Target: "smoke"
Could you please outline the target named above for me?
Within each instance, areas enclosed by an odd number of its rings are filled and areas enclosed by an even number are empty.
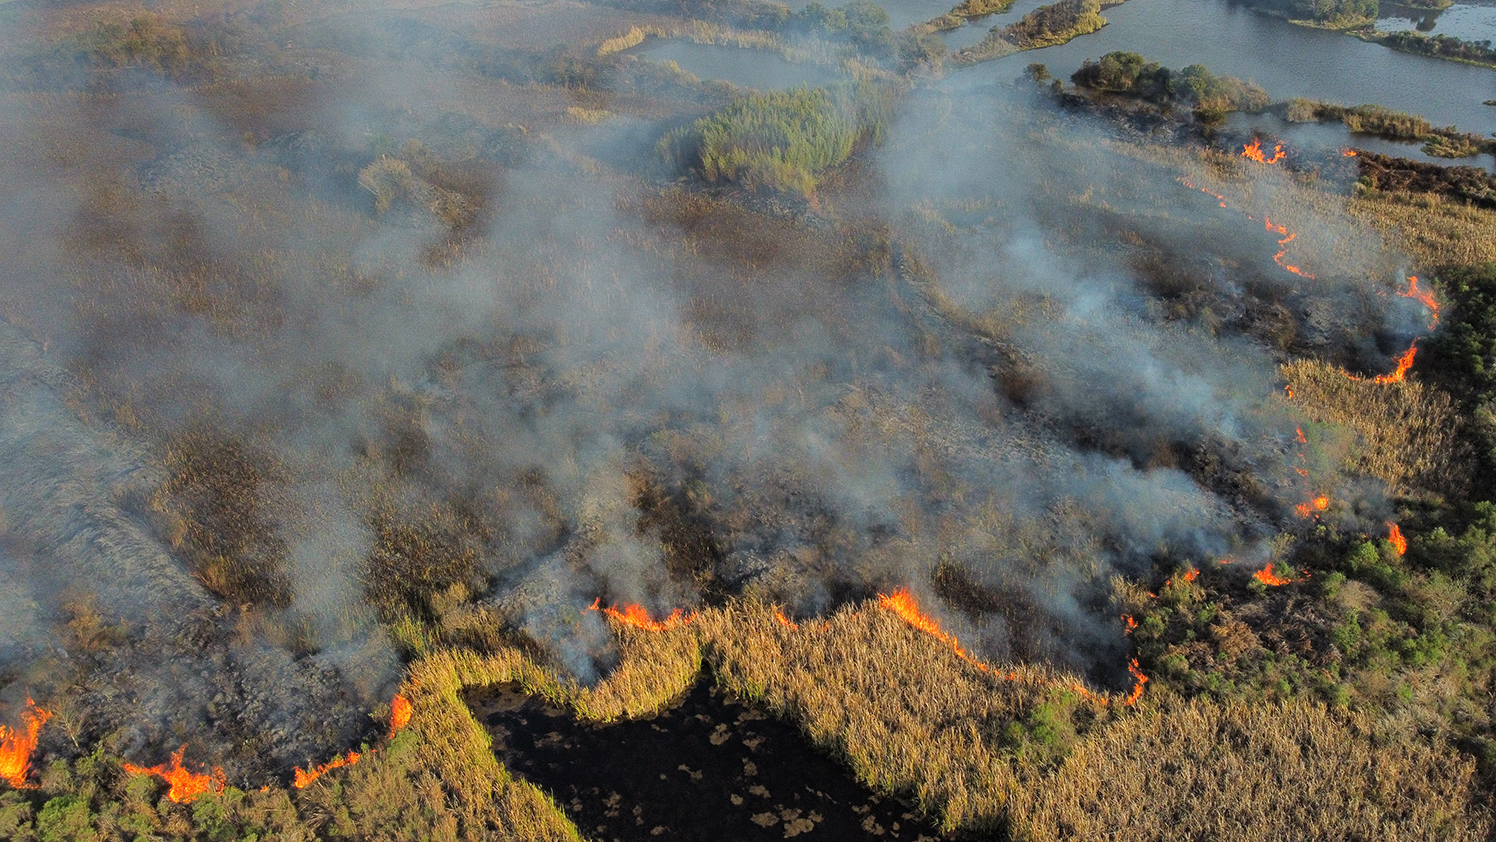
[[[985,656],[1045,660],[1118,682],[1125,648],[1108,599],[1111,576],[1228,555],[1256,559],[1300,492],[1289,480],[1292,423],[1272,399],[1278,385],[1261,313],[1279,306],[1300,341],[1331,353],[1363,353],[1386,255],[1374,237],[1330,208],[1294,206],[1295,187],[1274,172],[1242,171],[1236,191],[1296,226],[1322,279],[1280,278],[1275,241],[1174,182],[1189,157],[1139,151],[1012,91],[915,91],[838,221],[783,219],[652,180],[651,149],[663,126],[638,117],[579,124],[563,91],[501,83],[475,92],[432,70],[434,43],[460,57],[478,48],[449,29],[375,17],[372,23],[327,22],[286,35],[349,51],[284,90],[256,76],[218,85],[139,81],[126,93],[83,98],[51,90],[6,100],[0,174],[0,268],[16,281],[0,303],[0,506],[7,528],[0,552],[0,664],[15,688],[68,660],[93,734],[125,732],[130,755],[154,763],[183,740],[239,777],[282,772],[368,735],[367,712],[389,696],[416,631],[462,646],[520,637],[584,680],[610,665],[607,633],[591,601],[640,602],[656,613],[752,593],[809,614],[894,586],[911,585]],[[1177,258],[1189,282],[1163,295],[1141,258]],[[286,57],[267,41],[255,58],[287,74]]]

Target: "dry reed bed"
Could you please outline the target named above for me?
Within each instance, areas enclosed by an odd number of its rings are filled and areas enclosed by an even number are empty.
[[[1354,431],[1359,440],[1349,449],[1343,467],[1350,472],[1382,478],[1393,489],[1404,491],[1413,486],[1456,492],[1469,482],[1464,472],[1468,460],[1462,450],[1460,431],[1464,421],[1448,393],[1411,380],[1383,383],[1352,378],[1339,368],[1317,360],[1296,360],[1280,367],[1294,404],[1316,423],[1339,425]]]
[[[771,606],[745,602],[703,611],[688,625],[660,633],[617,627],[622,662],[608,678],[593,688],[580,688],[510,649],[489,656],[443,651],[415,664],[405,689],[416,707],[413,722],[386,750],[349,769],[342,785],[344,808],[331,802],[331,786],[303,798],[330,800],[316,815],[348,817],[358,828],[381,828],[382,838],[569,840],[580,837],[558,808],[535,787],[508,776],[459,696],[464,688],[516,682],[595,721],[654,713],[686,690],[708,663],[720,685],[799,723],[813,742],[844,761],[871,787],[908,796],[948,831],[981,831],[1004,826],[1024,840],[1212,838],[1479,839],[1490,829],[1486,809],[1476,801],[1472,764],[1439,743],[1377,737],[1372,721],[1306,701],[1258,707],[1147,698],[1135,709],[1075,692],[1074,678],[1038,668],[1016,667],[1017,681],[980,670],[942,643],[872,605],[844,609],[826,620],[790,628],[776,621]],[[1072,751],[1059,763],[1036,762],[1014,755],[997,735],[1040,705],[1067,703],[1081,734]]]

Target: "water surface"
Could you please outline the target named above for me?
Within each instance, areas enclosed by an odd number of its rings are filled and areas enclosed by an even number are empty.
[[[1132,0],[1103,12],[1110,23],[1100,31],[1055,47],[1019,53],[956,72],[946,83],[957,88],[1013,79],[1031,62],[1044,62],[1056,77],[1066,78],[1085,61],[1115,50],[1133,51],[1176,69],[1202,63],[1215,72],[1256,81],[1276,100],[1304,97],[1348,104],[1374,103],[1426,117],[1437,126],[1451,125],[1484,135],[1496,132],[1496,108],[1482,105],[1483,100],[1496,98],[1496,71],[1397,51],[1335,32],[1300,27],[1222,0]]]
[[[1415,31],[1430,35],[1444,35],[1468,41],[1496,40],[1496,5],[1456,4],[1447,9],[1434,11],[1399,5],[1385,1],[1380,3],[1380,15],[1374,27],[1381,32]]]
[[[630,52],[658,62],[673,61],[682,69],[704,80],[726,81],[736,86],[764,91],[789,88],[799,85],[819,86],[835,81],[840,77],[837,69],[832,66],[790,61],[776,52],[710,44],[699,44],[685,39],[650,39]]]

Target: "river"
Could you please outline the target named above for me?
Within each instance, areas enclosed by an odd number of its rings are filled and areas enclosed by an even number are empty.
[[[1117,50],[1133,51],[1174,69],[1201,63],[1213,71],[1255,81],[1275,100],[1303,97],[1347,104],[1375,103],[1422,116],[1439,126],[1451,125],[1486,136],[1496,131],[1496,108],[1481,103],[1496,98],[1496,70],[1403,53],[1335,32],[1301,27],[1222,0],[1130,0],[1103,13],[1110,23],[1100,31],[1054,47],[1020,53],[957,71],[949,83],[957,86],[1016,78],[1029,63],[1044,62],[1054,76],[1065,79],[1084,61]]]

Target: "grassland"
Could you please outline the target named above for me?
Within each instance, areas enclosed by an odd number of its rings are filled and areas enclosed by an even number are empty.
[[[578,832],[542,793],[505,773],[459,696],[464,689],[514,683],[599,722],[649,714],[679,696],[707,667],[720,685],[800,724],[808,738],[847,763],[869,786],[904,796],[950,831],[984,831],[1007,826],[1015,839],[1106,839],[1119,830],[1141,840],[1214,833],[1273,838],[1307,832],[1338,838],[1483,839],[1489,821],[1473,790],[1473,763],[1456,761],[1413,736],[1389,739],[1367,717],[1335,712],[1315,702],[1251,705],[1156,698],[1134,709],[1076,690],[1076,678],[1021,665],[1002,677],[978,669],[943,644],[873,604],[848,607],[819,624],[790,629],[775,620],[772,606],[742,603],[703,612],[693,622],[664,633],[617,627],[623,658],[618,668],[596,688],[581,688],[511,649],[483,655],[448,650],[412,664],[404,691],[415,707],[410,726],[351,767],[327,775],[305,790],[208,794],[189,807],[170,805],[148,780],[124,775],[108,753],[54,766],[44,775],[37,812],[14,794],[3,795],[0,823],[16,839],[55,839],[58,827],[104,839],[132,827],[162,838],[320,838],[575,840]]]

